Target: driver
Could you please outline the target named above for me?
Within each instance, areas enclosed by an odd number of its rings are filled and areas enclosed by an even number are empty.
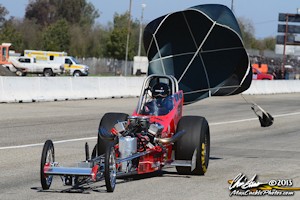
[[[171,109],[172,111],[173,105],[172,98],[167,98],[171,93],[170,87],[167,84],[163,83],[156,83],[151,90],[152,96],[152,100],[146,103],[143,108],[144,114],[167,115],[165,114],[168,114]]]

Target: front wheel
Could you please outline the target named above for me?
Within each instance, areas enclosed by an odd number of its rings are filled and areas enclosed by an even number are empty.
[[[74,77],[78,77],[82,75],[83,74],[79,71],[75,71],[73,74]]]
[[[26,76],[26,73],[22,72],[24,71],[18,70],[15,72],[17,76]]]
[[[52,182],[53,176],[51,176],[45,175],[45,172],[46,168],[51,166],[54,162],[55,161],[54,148],[53,142],[51,140],[47,140],[44,145],[41,158],[40,173],[40,179],[43,190],[48,190],[50,187]]]
[[[175,160],[192,160],[193,167],[181,167],[177,166],[176,168],[178,173],[181,174],[204,175],[207,170],[209,161],[210,145],[210,135],[209,126],[207,121],[204,117],[196,116],[185,116],[181,118],[178,124],[177,131],[185,130],[186,134],[181,137],[176,143]]]
[[[116,176],[117,172],[116,161],[116,157],[114,147],[114,145],[109,145],[108,147],[107,145],[105,156],[105,168],[104,173],[105,181],[107,192],[113,192],[116,184]]]

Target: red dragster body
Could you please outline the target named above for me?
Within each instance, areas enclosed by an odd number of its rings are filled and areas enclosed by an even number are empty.
[[[179,174],[204,175],[208,167],[210,144],[209,128],[208,123],[204,117],[196,116],[182,116],[182,110],[184,102],[183,92],[178,89],[178,82],[173,76],[163,75],[151,75],[145,79],[136,111],[130,116],[124,113],[106,113],[101,120],[99,126],[98,140],[90,159],[88,147],[86,143],[86,160],[78,164],[78,167],[60,167],[58,163],[54,161],[54,147],[51,140],[46,141],[43,149],[41,161],[41,182],[43,189],[49,189],[54,175],[60,175],[65,185],[72,185],[73,187],[90,182],[99,181],[105,179],[106,188],[108,192],[113,192],[116,184],[116,178],[129,175],[149,173],[162,169],[165,166],[174,166]],[[155,84],[166,84],[169,88],[169,94],[161,98],[153,98],[153,89]]]

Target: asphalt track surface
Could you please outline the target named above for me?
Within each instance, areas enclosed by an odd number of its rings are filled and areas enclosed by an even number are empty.
[[[258,197],[229,197],[228,181],[236,177],[239,173],[243,173],[249,178],[257,174],[257,181],[264,182],[274,179],[291,179],[294,187],[300,187],[300,94],[245,96],[250,101],[255,101],[274,116],[275,120],[273,126],[266,128],[261,128],[257,119],[249,107],[240,96],[210,98],[197,103],[184,107],[184,115],[201,115],[206,117],[210,125],[211,137],[211,153],[209,167],[205,176],[182,176],[177,174],[175,168],[164,168],[162,172],[141,176],[135,176],[128,179],[118,179],[114,193],[106,193],[104,181],[93,184],[81,191],[69,191],[70,187],[63,186],[59,177],[54,178],[50,191],[41,191],[39,179],[39,170],[42,145],[47,139],[52,139],[54,143],[56,160],[63,166],[73,166],[76,162],[84,159],[84,145],[86,141],[90,143],[90,148],[95,145],[98,125],[103,114],[107,112],[119,112],[132,113],[136,106],[138,98],[74,101],[8,104],[0,104],[0,199],[73,199],[128,199],[132,200],[149,199],[189,199],[193,200],[204,199],[300,199],[300,191],[296,191],[293,197],[276,197],[272,196]]]

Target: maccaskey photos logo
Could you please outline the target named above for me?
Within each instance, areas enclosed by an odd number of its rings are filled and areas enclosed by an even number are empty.
[[[300,187],[292,187],[294,182],[290,179],[279,179],[277,180],[273,179],[269,181],[265,182],[261,182],[257,181],[257,177],[256,173],[251,179],[247,178],[245,174],[241,173],[240,172],[233,180],[229,180],[228,183],[230,184],[229,188],[230,192],[229,196],[293,196],[295,192],[296,191],[300,191]]]

